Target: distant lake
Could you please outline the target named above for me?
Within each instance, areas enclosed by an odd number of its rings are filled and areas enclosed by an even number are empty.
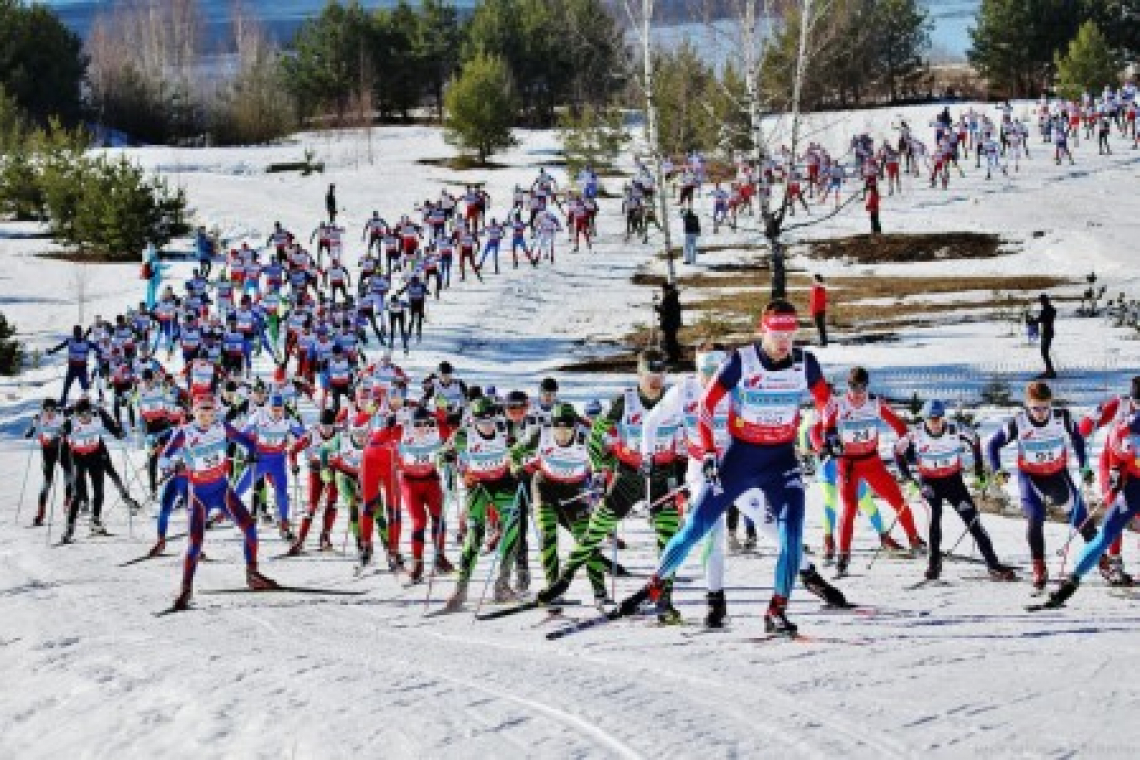
[[[964,59],[969,44],[968,29],[973,23],[980,0],[920,0],[928,9],[934,25],[932,34],[933,56],[937,59]],[[260,20],[275,38],[283,42],[290,38],[306,17],[319,13],[326,4],[326,0],[243,0],[243,6]],[[53,8],[70,28],[83,36],[87,35],[96,13],[113,5],[112,0],[41,0],[43,4]],[[206,22],[208,40],[223,40],[228,34],[231,0],[199,0],[199,5]],[[455,6],[463,13],[468,13],[479,4],[479,0],[453,0]],[[364,8],[393,7],[397,0],[362,0]],[[683,3],[689,0],[664,0]]]

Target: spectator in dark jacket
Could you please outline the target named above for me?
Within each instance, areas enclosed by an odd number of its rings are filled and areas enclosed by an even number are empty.
[[[662,298],[654,307],[657,312],[662,336],[661,347],[665,354],[668,363],[675,365],[680,361],[680,346],[677,335],[682,325],[682,310],[675,285],[667,282],[662,285]]]

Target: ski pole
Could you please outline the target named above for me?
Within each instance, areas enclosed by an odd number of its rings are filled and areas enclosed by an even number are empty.
[[[965,536],[971,532],[974,526],[980,518],[980,511],[975,510],[975,516],[965,528],[962,533],[947,552],[944,553],[943,556],[949,557],[965,537]]]
[[[496,548],[488,574],[483,587],[473,620],[480,614],[489,587],[496,568],[500,559],[500,554],[504,551],[501,537],[500,540],[500,546]],[[488,506],[493,505],[493,500],[488,490],[480,484],[479,486],[482,490],[489,503]],[[514,504],[512,506],[512,515],[517,508],[518,492],[516,491]]]
[[[53,476],[48,498],[49,506],[47,529],[46,544],[51,545],[51,534],[53,522],[54,510],[54,495],[56,480]],[[63,465],[61,449],[62,435],[56,438],[56,460],[62,471],[62,477],[65,479],[70,479],[69,467],[65,468]],[[66,486],[65,488],[65,502],[66,500]]]
[[[24,470],[25,474],[24,476],[14,522],[18,524],[29,476],[31,462],[35,444],[29,443],[28,456],[26,461]]]
[[[441,509],[439,533],[438,539],[433,539],[433,554],[431,571],[429,575],[424,602],[423,614],[428,615],[438,563],[438,559],[446,545],[446,520],[449,498],[457,498],[457,492],[449,486],[450,480],[450,467],[445,467],[442,480],[443,480],[444,497]]]
[[[1056,551],[1056,556],[1063,557],[1066,553],[1071,542],[1085,527],[1094,517],[1096,513],[1100,510],[1102,504],[1098,504],[1091,509],[1086,517],[1078,527],[1071,528],[1069,535],[1063,546]]]
[[[867,570],[870,570],[876,561],[882,551],[883,543],[880,539],[880,542],[867,566]],[[891,532],[897,523],[900,515],[896,512],[895,516],[891,523],[884,532],[889,536]],[[854,515],[852,515],[852,519],[854,519]]]

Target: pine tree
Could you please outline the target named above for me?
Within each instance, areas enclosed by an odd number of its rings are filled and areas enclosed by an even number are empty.
[[[991,87],[1008,96],[1032,96],[1043,89],[1054,60],[1054,53],[1072,39],[1085,17],[1083,4],[1089,0],[982,0],[975,25],[970,31],[972,46],[968,53],[969,62],[989,81]]]
[[[484,164],[490,154],[516,144],[511,130],[516,114],[517,107],[507,66],[501,58],[480,53],[464,64],[461,74],[452,81],[445,94],[445,136],[448,142],[468,151],[474,152],[480,164]]]
[[[0,375],[11,376],[18,374],[22,367],[24,356],[24,345],[16,339],[16,328],[8,322],[4,314],[0,312]]]
[[[930,45],[930,22],[926,10],[918,4],[917,0],[879,0],[875,9],[874,19],[875,51],[882,77],[885,81],[891,102],[897,101],[904,91],[910,87],[924,70],[924,56]]]
[[[1065,97],[1076,100],[1084,92],[1098,92],[1106,85],[1117,85],[1119,68],[1112,54],[1107,40],[1095,22],[1087,21],[1081,27],[1076,37],[1071,41],[1065,54],[1058,52],[1056,56],[1057,78],[1057,91]]]

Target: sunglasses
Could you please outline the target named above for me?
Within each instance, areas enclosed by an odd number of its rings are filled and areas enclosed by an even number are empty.
[[[1032,412],[1037,413],[1041,413],[1049,411],[1052,405],[1047,404],[1043,405],[1031,405],[1027,408]]]
[[[849,390],[856,392],[861,392],[866,391],[868,385],[865,383],[849,383]]]
[[[414,422],[414,427],[420,429],[434,428],[436,424],[432,421],[428,420],[422,420]]]

